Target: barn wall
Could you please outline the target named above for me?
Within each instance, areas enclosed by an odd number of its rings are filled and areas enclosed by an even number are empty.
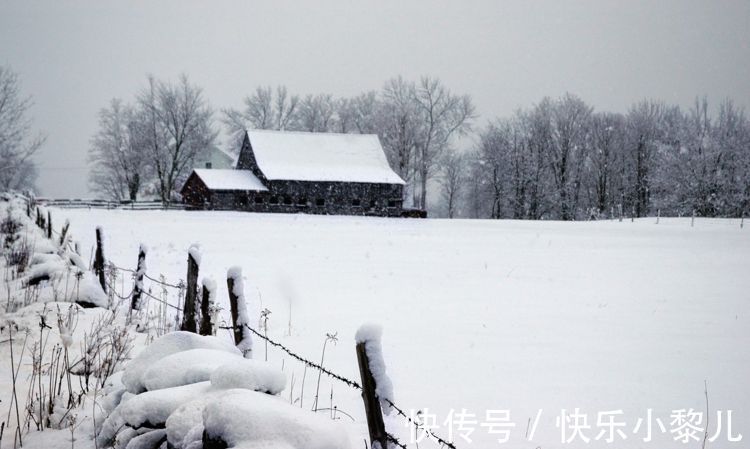
[[[192,207],[199,208],[205,208],[211,201],[211,192],[194,172],[192,173],[182,188],[181,193],[184,203]]]
[[[278,213],[295,213],[357,215],[400,216],[402,209],[402,186],[389,184],[318,182],[286,181],[271,181],[267,183],[269,192],[213,191],[209,208],[215,209]]]

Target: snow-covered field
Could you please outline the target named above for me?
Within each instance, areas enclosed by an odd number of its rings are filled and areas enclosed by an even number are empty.
[[[721,433],[709,447],[746,447],[750,432],[750,284],[750,230],[733,220],[686,219],[585,222],[581,223],[459,220],[421,220],[204,212],[50,209],[57,227],[67,217],[85,260],[93,249],[95,227],[101,224],[105,233],[105,256],[119,267],[135,268],[140,242],[148,245],[148,275],[174,281],[185,278],[187,249],[198,242],[202,251],[201,274],[218,280],[220,304],[227,310],[226,272],[233,265],[242,266],[249,309],[257,321],[260,309],[271,310],[268,335],[311,360],[319,361],[326,333],[337,333],[338,344],[327,343],[324,366],[339,374],[359,382],[354,336],[360,324],[372,322],[383,325],[383,354],[394,388],[395,402],[404,409],[422,410],[425,421],[437,419],[436,434],[452,435],[458,447],[496,447],[501,436],[484,424],[510,413],[510,447],[529,448],[583,447],[580,434],[564,445],[560,438],[572,438],[575,419],[558,421],[564,410],[588,415],[582,435],[591,439],[589,447],[701,447],[703,434],[685,444],[675,440],[680,423],[672,423],[675,409],[705,412],[704,380],[708,385],[710,404],[709,437]],[[354,447],[360,447],[367,433],[360,393],[322,376],[319,407],[335,406],[356,420],[337,414],[349,426]],[[299,404],[304,376],[303,408],[311,408],[318,374],[269,346],[268,360],[285,370],[289,384],[281,395]],[[386,426],[404,442],[410,439],[402,418],[386,416]],[[741,442],[727,443],[727,411],[732,410],[732,435],[747,434]],[[609,412],[615,412],[613,421],[626,423],[614,429],[614,442],[607,444]],[[264,344],[255,338],[254,358],[265,358]],[[651,408],[652,442],[645,441]],[[124,293],[129,292],[131,280],[125,278]],[[471,444],[461,438],[469,428]],[[717,430],[719,410],[724,422]],[[287,335],[291,310],[291,336]]]

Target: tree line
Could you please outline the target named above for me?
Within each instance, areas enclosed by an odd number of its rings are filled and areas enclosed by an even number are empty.
[[[630,215],[637,217],[657,214],[738,217],[746,213],[750,204],[750,123],[742,110],[728,100],[721,103],[713,115],[706,98],[698,99],[687,112],[659,101],[644,100],[633,105],[626,114],[598,112],[574,95],[567,94],[557,99],[545,98],[533,107],[517,111],[512,117],[495,120],[480,131],[476,148],[463,156],[450,155],[443,168],[442,193],[450,216],[460,211],[470,217],[571,220]]]
[[[91,139],[89,153],[91,190],[114,200],[135,199],[142,195],[156,196],[166,203],[179,200],[178,191],[200,155],[217,148],[220,130],[227,136],[227,151],[236,153],[245,129],[263,129],[378,134],[391,167],[406,181],[405,204],[450,217],[577,220],[624,215],[642,216],[656,214],[742,217],[750,208],[750,122],[742,109],[727,100],[712,108],[706,98],[700,98],[687,110],[655,100],[638,101],[624,114],[597,111],[573,94],[546,99],[479,127],[471,96],[454,93],[437,78],[423,77],[416,81],[395,77],[385,82],[382,88],[351,97],[335,97],[330,94],[293,94],[284,86],[258,87],[243,99],[242,108],[214,111],[201,88],[182,75],[176,82],[149,77],[130,102],[114,99],[98,113],[98,130]],[[31,188],[35,172],[33,156],[45,141],[44,135],[32,133],[28,111],[33,102],[21,94],[18,77],[8,68],[0,66],[0,190]]]

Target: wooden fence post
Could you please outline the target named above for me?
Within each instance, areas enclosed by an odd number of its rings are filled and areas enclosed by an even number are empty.
[[[140,301],[143,291],[143,279],[145,274],[146,266],[145,262],[146,256],[146,249],[144,245],[140,245],[139,250],[136,272],[135,273],[135,279],[130,310],[140,311],[142,306]]]
[[[376,386],[375,380],[369,366],[369,361],[366,351],[366,342],[357,342],[356,350],[362,386],[362,396],[365,407],[367,421],[370,438],[370,447],[373,447],[374,443],[378,442],[381,448],[387,448],[387,435],[385,429],[380,402],[375,392]]]
[[[208,336],[213,334],[213,324],[211,321],[211,314],[213,307],[213,302],[216,286],[215,282],[211,279],[204,278],[202,283],[201,319],[199,329],[199,334],[201,335]]]
[[[694,222],[696,214],[696,212],[694,208],[692,212],[691,223],[691,227],[694,227]]]
[[[47,238],[51,240],[52,238],[52,222],[51,213],[52,212],[48,211],[47,217],[47,229],[46,227]]]
[[[235,280],[232,276],[228,274],[227,279],[227,285],[229,294],[231,318],[232,318],[232,325],[235,345],[239,345],[243,338],[243,332],[241,328],[238,324],[239,317],[238,298],[234,290]]]
[[[181,326],[181,330],[197,333],[196,312],[197,284],[198,273],[199,269],[198,265],[198,261],[192,249],[188,253],[187,283],[185,301],[183,309],[183,321]]]
[[[103,232],[101,227],[96,227],[96,249],[94,263],[94,271],[97,276],[99,280],[100,285],[105,294],[107,292],[105,277],[104,268],[105,261],[104,261],[103,238]]]

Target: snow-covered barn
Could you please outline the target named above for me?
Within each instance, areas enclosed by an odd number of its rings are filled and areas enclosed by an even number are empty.
[[[237,210],[267,212],[397,216],[401,215],[404,182],[390,167],[377,135],[293,132],[251,130],[246,132],[235,169],[194,169],[181,190],[184,203],[193,208]]]

